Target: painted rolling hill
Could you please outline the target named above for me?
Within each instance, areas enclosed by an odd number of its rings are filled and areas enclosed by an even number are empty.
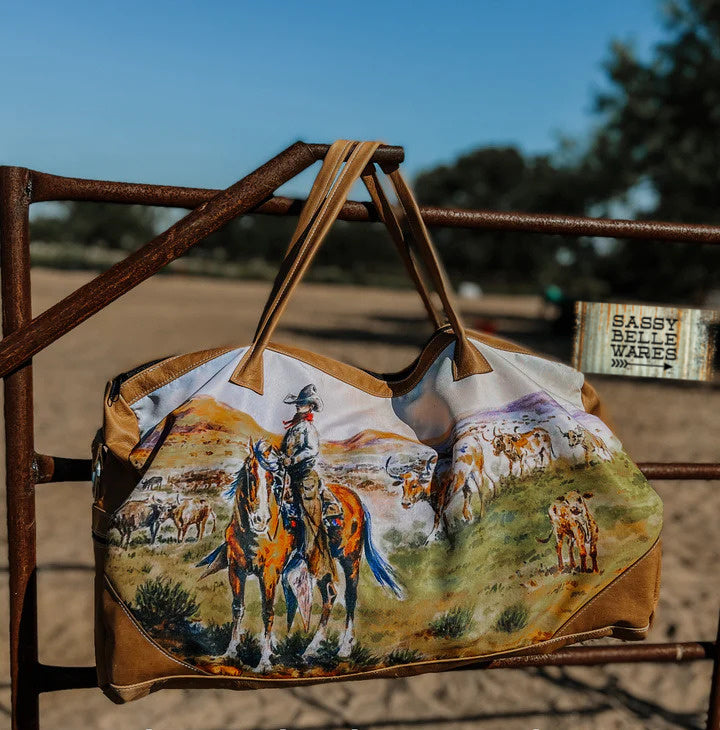
[[[151,458],[154,469],[175,468],[182,466],[207,466],[216,465],[224,458],[238,459],[246,453],[246,444],[249,436],[256,440],[262,437],[271,439],[276,444],[280,438],[262,428],[251,416],[209,396],[198,396],[188,401],[152,429],[132,452],[130,461],[138,467]]]
[[[544,392],[534,392],[515,400],[500,408],[479,410],[463,418],[441,438],[425,443],[388,431],[369,429],[360,432],[345,440],[330,440],[323,438],[321,427],[321,457],[319,467],[330,475],[354,473],[358,483],[385,481],[384,467],[388,457],[394,454],[405,454],[411,457],[429,458],[434,452],[449,454],[456,438],[478,427],[497,425],[501,430],[530,429],[540,424],[546,427],[553,423],[560,428],[567,429],[578,423],[604,436],[611,435],[599,420],[575,409],[570,413]],[[219,467],[226,462],[231,469],[236,468],[247,452],[247,439],[267,438],[276,446],[280,445],[282,434],[271,432],[263,428],[249,415],[208,395],[192,398],[151,430],[131,455],[132,462],[139,468],[151,462],[154,469],[172,469],[192,467]],[[551,429],[554,438],[560,436],[555,429]]]
[[[140,468],[150,458],[154,469],[176,468],[183,465],[215,465],[226,459],[234,461],[245,456],[248,436],[254,439],[266,438],[278,447],[283,434],[274,434],[261,427],[251,416],[209,396],[198,396],[184,404],[151,430],[131,454],[132,463]],[[422,448],[421,444],[397,434],[368,429],[342,441],[322,441],[321,458],[331,466],[365,462],[372,468],[384,465],[383,455],[395,451]]]

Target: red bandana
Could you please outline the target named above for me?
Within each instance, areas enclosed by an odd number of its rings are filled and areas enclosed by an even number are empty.
[[[294,417],[286,422],[284,419],[283,423],[286,429],[291,427],[302,421],[307,421],[312,422],[314,413],[310,411],[306,413],[296,413]]]

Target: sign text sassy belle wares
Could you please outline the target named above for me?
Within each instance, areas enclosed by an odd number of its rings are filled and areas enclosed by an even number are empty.
[[[720,313],[712,310],[688,309],[616,303],[577,302],[573,366],[585,372],[692,380],[708,380],[712,375],[715,324],[720,320]]]

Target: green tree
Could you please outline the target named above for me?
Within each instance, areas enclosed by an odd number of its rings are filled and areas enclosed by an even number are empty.
[[[720,187],[720,5],[714,0],[675,0],[664,5],[665,39],[656,45],[649,59],[640,59],[629,45],[615,42],[606,66],[610,87],[596,96],[596,108],[600,124],[582,164],[606,200],[638,198],[637,190],[645,190],[645,207],[640,218],[703,223],[720,223],[720,208],[717,204]],[[719,287],[720,252],[716,246],[704,246],[626,242],[602,263],[601,275],[611,280],[615,293],[645,299],[676,299],[701,303],[709,289]]]
[[[575,163],[547,155],[526,156],[514,147],[481,148],[461,157],[453,163],[435,168],[420,175],[415,184],[419,199],[425,204],[455,207],[513,211],[584,214],[594,197],[592,182]],[[536,290],[552,283],[559,284],[566,289],[597,294],[593,272],[598,253],[588,239],[567,239],[545,235],[443,228],[435,231],[435,238],[449,271],[455,280],[470,278],[495,288]]]
[[[128,251],[136,248],[152,239],[157,232],[158,218],[157,209],[138,205],[131,206],[107,203],[70,202],[64,204],[64,209],[60,215],[45,215],[34,219],[32,225],[32,240],[51,242],[65,242]]]

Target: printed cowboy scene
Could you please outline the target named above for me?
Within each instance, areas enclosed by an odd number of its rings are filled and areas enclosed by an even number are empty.
[[[382,667],[503,652],[549,639],[576,611],[651,548],[661,529],[658,497],[603,421],[537,390],[498,406],[466,414],[439,436],[417,438],[371,427],[339,440],[326,425],[338,422],[315,383],[308,382],[271,406],[282,418],[282,432],[268,432],[249,414],[211,393],[196,393],[146,433],[130,458],[145,474],[133,493],[113,516],[107,574],[136,621],[163,650],[209,673],[279,678],[361,672]],[[412,394],[392,401],[396,414],[411,407]]]

